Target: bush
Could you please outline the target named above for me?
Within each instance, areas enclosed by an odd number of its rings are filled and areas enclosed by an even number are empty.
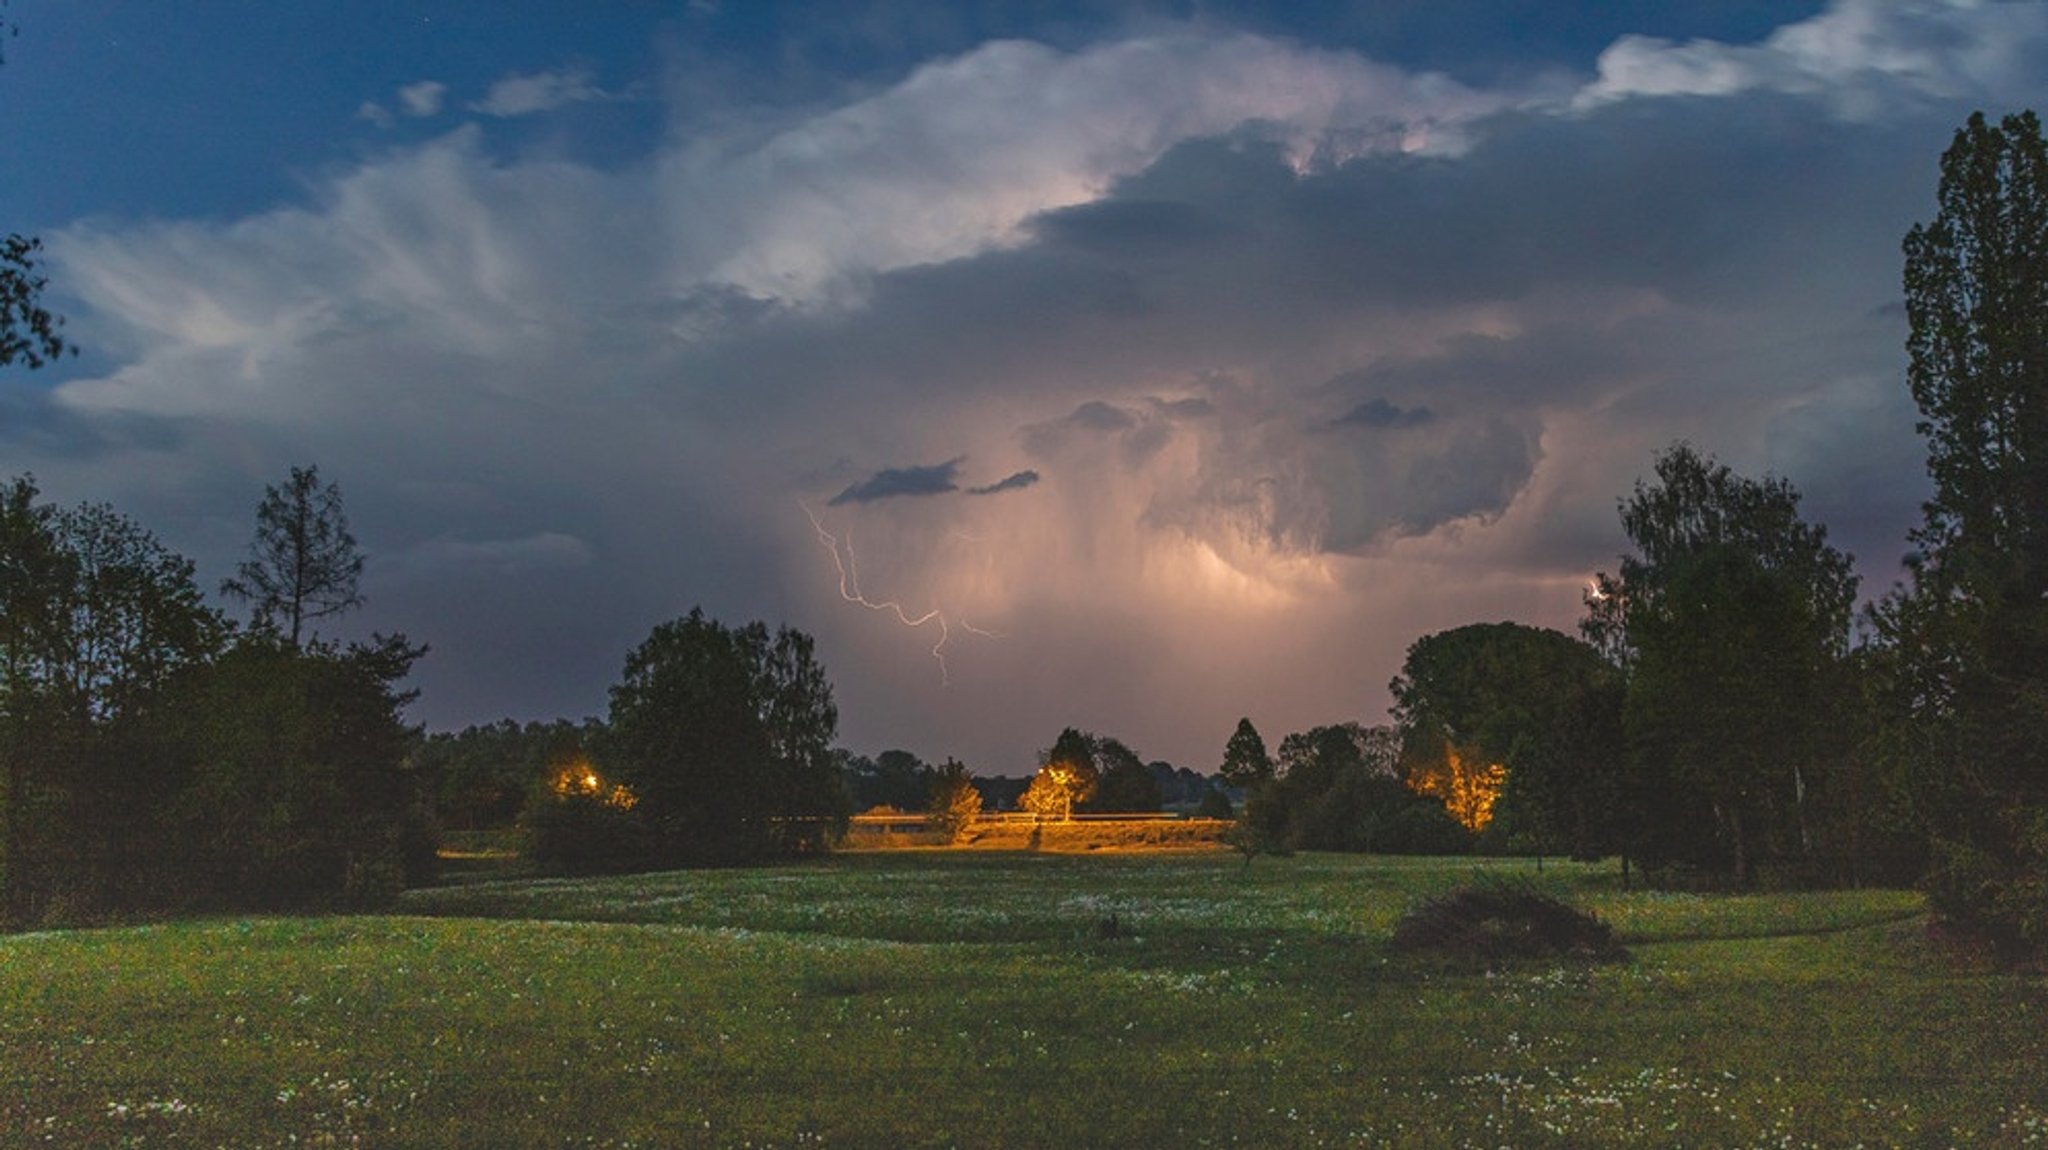
[[[2015,841],[1996,854],[1965,842],[1936,838],[1932,851],[1932,864],[1924,881],[1930,909],[1947,934],[1974,938],[1993,947],[2001,960],[2010,964],[2048,956],[2048,811],[2007,815],[2019,828]]]
[[[602,796],[574,793],[559,795],[543,793],[530,802],[526,817],[527,855],[542,873],[564,875],[623,873],[647,868],[653,852],[651,837],[637,810],[606,800]]]
[[[1270,783],[1254,789],[1247,797],[1242,811],[1223,837],[1224,842],[1243,855],[1247,868],[1256,855],[1263,854],[1285,857],[1293,854],[1293,845],[1289,837],[1290,811],[1280,790]]]
[[[409,806],[397,829],[397,849],[404,887],[419,887],[432,885],[439,879],[441,829],[430,805],[424,802],[416,802]]]
[[[1611,928],[1592,914],[1526,887],[1506,884],[1484,884],[1429,899],[1405,914],[1395,927],[1391,945],[1397,953],[1419,953],[1481,964],[1516,959],[1561,957],[1602,962],[1626,960],[1627,952],[1614,940]]]
[[[1363,848],[1369,852],[1384,854],[1451,855],[1470,853],[1475,837],[1451,816],[1439,800],[1419,798],[1382,811],[1365,821]]]

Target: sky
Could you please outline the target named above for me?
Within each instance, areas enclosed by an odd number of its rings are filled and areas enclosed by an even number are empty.
[[[0,373],[0,476],[32,472],[51,502],[108,501],[193,560],[210,590],[246,555],[262,490],[305,463],[339,486],[365,555],[364,608],[328,633],[402,632],[428,644],[409,717],[438,731],[489,720],[600,716],[629,649],[689,609],[807,631],[836,688],[842,743],[1020,775],[1067,725],[1117,736],[1145,756],[1212,771],[1240,715],[1268,739],[1327,722],[1381,722],[1407,646],[1435,630],[1506,619],[1572,631],[1590,578],[1627,549],[1616,508],[1660,450],[1682,439],[1749,476],[1782,475],[1881,594],[1928,491],[1905,374],[1900,238],[1933,213],[1939,154],[1970,111],[2013,112],[2048,91],[2048,4],[1922,0],[1648,5],[1537,0],[1324,3],[706,2],[455,3],[12,0],[0,84],[0,229],[42,236],[53,304],[81,354],[51,369]]]

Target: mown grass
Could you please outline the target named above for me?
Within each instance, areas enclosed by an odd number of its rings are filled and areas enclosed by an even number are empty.
[[[463,886],[408,895],[403,916],[210,922],[0,938],[0,1145],[705,1146],[2048,1146],[2048,988],[2038,979],[1948,968],[1922,944],[1916,896],[1894,891],[1716,897],[1622,892],[1608,871],[1554,865],[1526,878],[1601,913],[1636,957],[1612,968],[1543,964],[1476,972],[1390,958],[1386,936],[1413,899],[1459,886],[1487,863],[1311,856],[1242,865],[1230,856],[1078,857],[921,853],[845,857],[805,867]]]

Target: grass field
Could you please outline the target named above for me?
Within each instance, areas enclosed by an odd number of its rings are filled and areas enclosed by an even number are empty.
[[[76,1146],[1342,1146],[1453,1147],[2048,1146],[2048,984],[2029,978],[1950,968],[1925,949],[1916,895],[1887,891],[1721,897],[1622,892],[1607,869],[1310,855],[1243,865],[1230,855],[1108,856],[912,852],[845,856],[810,866],[601,879],[477,884],[408,894],[401,916],[221,921],[0,938],[0,1144]],[[1548,964],[1485,972],[1388,958],[1385,939],[1402,908],[1483,868],[1520,873],[1602,913],[1635,954],[1632,963],[1590,969]]]

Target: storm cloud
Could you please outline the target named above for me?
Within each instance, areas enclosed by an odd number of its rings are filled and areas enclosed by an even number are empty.
[[[1888,579],[1924,492],[1897,313],[1899,236],[1931,213],[1937,156],[1965,114],[2048,91],[2048,9],[2027,5],[1839,2],[1754,44],[1618,40],[1585,74],[1464,80],[1204,22],[1104,30],[1084,43],[993,42],[792,108],[691,116],[629,164],[496,146],[478,122],[368,151],[311,179],[303,200],[232,218],[78,221],[45,237],[93,367],[9,404],[0,450],[59,499],[111,499],[199,561],[203,581],[233,569],[264,483],[309,460],[341,485],[372,565],[361,623],[431,642],[417,715],[434,725],[598,711],[620,658],[655,623],[700,604],[720,618],[786,621],[813,633],[838,689],[846,741],[1014,772],[1069,724],[1206,771],[1241,714],[1273,738],[1318,722],[1383,718],[1386,683],[1421,633],[1487,618],[1571,627],[1587,577],[1622,548],[1614,503],[1662,445],[1684,437],[1741,470],[1786,475],[1876,580]],[[435,110],[541,118],[596,91],[568,65]],[[861,609],[842,594],[849,559],[864,597],[905,605],[903,616]]]

